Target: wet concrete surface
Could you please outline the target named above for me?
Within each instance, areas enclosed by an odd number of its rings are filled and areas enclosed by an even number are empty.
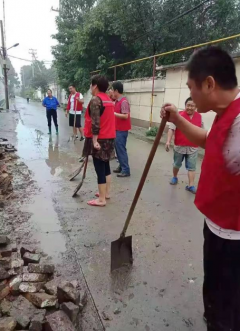
[[[156,156],[129,229],[128,234],[133,236],[134,267],[110,274],[110,242],[118,239],[146,161],[151,145],[130,136],[128,146],[132,176],[126,179],[118,179],[113,175],[112,197],[106,208],[97,209],[87,206],[86,201],[94,197],[96,190],[96,178],[92,163],[90,162],[86,180],[80,194],[74,200],[71,196],[81,177],[70,183],[67,178],[79,165],[78,160],[84,143],[77,141],[75,145],[67,142],[71,131],[67,123],[63,110],[58,110],[60,133],[59,137],[47,135],[47,123],[44,109],[37,103],[27,105],[25,100],[16,98],[17,142],[18,154],[31,171],[39,189],[28,203],[23,204],[22,208],[31,215],[29,221],[35,230],[32,235],[40,244],[42,249],[52,256],[55,262],[61,265],[65,253],[65,270],[68,265],[66,255],[76,266],[75,271],[90,291],[91,309],[87,315],[90,322],[83,325],[83,330],[103,330],[102,323],[107,330],[185,331],[189,330],[200,331],[207,330],[202,320],[203,309],[201,293],[202,281],[202,236],[203,218],[193,204],[194,196],[184,190],[187,180],[185,169],[180,172],[180,184],[175,188],[168,184],[171,175],[172,153],[165,153],[163,146],[159,147]],[[111,320],[98,321],[98,314],[102,316],[103,311]],[[113,160],[112,169],[118,164]],[[198,172],[200,167],[199,159]]]

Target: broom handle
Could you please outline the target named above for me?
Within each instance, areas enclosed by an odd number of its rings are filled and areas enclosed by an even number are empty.
[[[130,209],[121,235],[121,237],[125,237],[125,235],[129,225],[136,206],[141,193],[147,177],[149,171],[154,157],[160,141],[166,125],[168,118],[164,117],[162,120],[155,139],[144,170],[139,184],[136,192]]]
[[[74,109],[74,140],[76,135],[75,133],[76,121],[76,114],[77,102],[77,98],[76,101]]]
[[[85,179],[86,175],[87,168],[88,162],[88,155],[85,160],[84,168],[83,173],[83,179]]]

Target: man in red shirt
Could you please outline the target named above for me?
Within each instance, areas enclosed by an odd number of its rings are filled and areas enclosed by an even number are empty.
[[[195,201],[197,208],[205,215],[204,234],[204,278],[203,295],[205,311],[205,317],[209,331],[240,331],[240,325],[240,143],[240,92],[238,88],[235,65],[228,53],[217,47],[212,46],[197,51],[192,57],[187,66],[188,76],[188,86],[191,92],[191,96],[197,107],[199,112],[204,113],[212,110],[217,114],[210,132],[195,126],[180,115],[176,107],[171,104],[165,104],[160,112],[162,117],[169,113],[169,121],[174,123],[191,142],[205,149],[205,155],[202,166],[202,170]]]
[[[70,95],[69,97],[67,106],[66,111],[66,117],[67,117],[69,113],[69,126],[74,128],[73,129],[73,135],[77,137],[78,139],[77,130],[78,128],[81,138],[80,136],[80,141],[83,141],[84,139],[83,129],[81,123],[81,116],[83,108],[84,101],[83,99],[83,95],[79,92],[76,91],[76,87],[74,85],[70,85],[69,88]]]
[[[127,151],[126,147],[127,143],[128,133],[131,128],[130,107],[127,99],[123,95],[123,84],[119,81],[113,83],[112,87],[113,91],[113,97],[116,101],[115,102],[115,106],[116,128],[116,141],[115,141],[117,157],[119,162],[119,167],[113,172],[118,174],[117,177],[121,178],[130,177],[130,170]]]
[[[189,185],[186,186],[186,190],[196,195],[196,188],[194,184],[195,175],[198,156],[198,146],[190,142],[174,124],[170,123],[168,132],[168,136],[166,144],[166,151],[168,152],[170,147],[171,141],[174,134],[175,134],[174,145],[174,156],[173,173],[173,177],[170,182],[171,185],[178,185],[178,173],[185,158],[185,165],[188,172]],[[202,116],[196,110],[196,106],[191,97],[186,100],[185,105],[185,110],[180,112],[180,115],[196,126],[202,127]]]

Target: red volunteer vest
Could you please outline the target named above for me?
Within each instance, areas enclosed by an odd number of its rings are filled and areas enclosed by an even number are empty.
[[[131,130],[131,118],[129,113],[128,119],[123,119],[115,117],[116,125],[116,131],[127,131]],[[115,113],[117,113],[121,114],[121,106],[124,100],[128,102],[126,98],[124,96],[120,101],[116,101],[115,104]]]
[[[186,146],[195,147],[197,148],[198,146],[189,141],[179,129],[176,129],[175,132],[175,145],[178,146]],[[180,115],[193,124],[199,127],[203,126],[202,125],[202,117],[196,110],[192,118],[188,115],[186,111],[182,111],[181,113],[180,111]]]
[[[82,111],[83,107],[82,103],[78,102],[79,96],[80,96],[80,92],[77,92],[74,99],[74,112],[76,109],[76,112],[78,112]],[[71,96],[73,95],[70,95],[68,99],[67,110],[68,111],[70,111],[71,105]]]
[[[231,103],[224,113],[220,118],[217,116],[210,132],[207,138],[206,145],[206,150],[204,160],[202,164],[202,170],[195,201],[195,204],[202,213],[213,222],[222,228],[240,231],[240,176],[233,175],[227,170],[223,154],[223,147],[234,120],[240,113],[240,98]]]
[[[102,101],[103,105],[105,108],[103,113],[101,117],[100,118],[100,131],[98,137],[98,139],[113,139],[116,137],[115,120],[114,109],[114,105],[113,103],[107,94],[103,93],[100,93],[96,96],[99,97]],[[92,138],[92,121],[91,117],[89,113],[89,108],[90,104],[89,102],[85,115],[85,122],[84,131],[85,137],[90,138]]]

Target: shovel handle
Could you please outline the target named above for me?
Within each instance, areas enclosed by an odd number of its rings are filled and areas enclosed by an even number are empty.
[[[128,215],[122,232],[120,237],[124,238],[129,225],[136,206],[138,201],[144,185],[149,171],[154,157],[160,141],[164,131],[166,124],[168,120],[168,117],[164,117],[162,120],[159,128],[151,150],[144,170],[139,184],[137,189],[131,206]]]

